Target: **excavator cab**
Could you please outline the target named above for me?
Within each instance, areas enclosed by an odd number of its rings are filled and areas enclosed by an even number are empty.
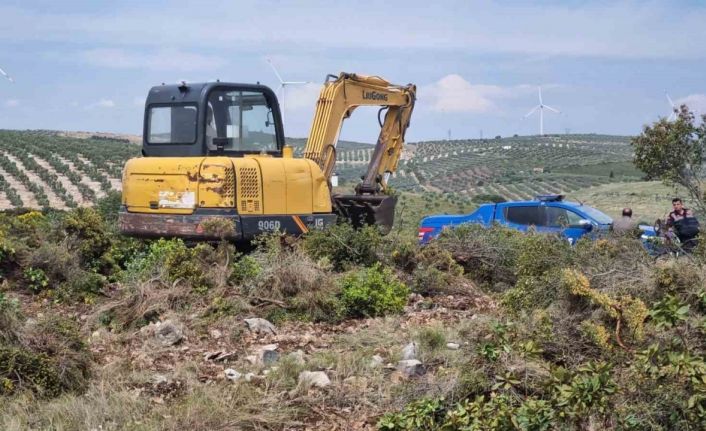
[[[285,143],[278,103],[273,91],[266,86],[214,82],[202,84],[163,85],[151,88],[146,102],[143,141],[143,155],[150,157],[181,157],[219,155],[239,157],[249,154],[264,154],[280,158]]]

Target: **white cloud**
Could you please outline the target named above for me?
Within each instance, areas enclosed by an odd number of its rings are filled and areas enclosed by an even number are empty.
[[[520,85],[508,87],[503,87],[494,85],[472,84],[459,75],[451,73],[432,84],[419,87],[418,96],[421,101],[435,111],[446,112],[472,112],[479,113],[500,111],[495,101],[501,99],[521,97],[536,91],[536,87],[528,85]]]
[[[78,54],[78,58],[85,63],[95,66],[118,69],[145,69],[161,71],[186,71],[217,68],[225,64],[224,59],[220,57],[204,55],[171,49],[143,52],[131,50],[108,48],[100,48],[82,51]]]
[[[3,104],[7,107],[11,107],[10,108],[16,107],[20,105],[20,101],[16,99],[9,99]]]
[[[430,8],[426,1],[412,0],[405,5],[405,13],[401,14],[394,2],[381,3],[362,0],[358,3],[333,3],[323,0],[311,0],[303,6],[297,2],[274,2],[265,7],[260,1],[240,1],[237,8],[214,1],[210,7],[204,7],[202,2],[174,1],[169,8],[141,1],[118,9],[91,12],[49,12],[8,6],[0,8],[0,39],[16,43],[20,41],[46,41],[84,44],[88,41],[100,45],[115,44],[117,40],[124,46],[150,47],[157,49],[167,46],[219,49],[265,49],[309,46],[317,48],[404,48],[455,49],[467,52],[518,53],[537,55],[598,56],[630,58],[702,58],[706,56],[706,25],[706,9],[698,4],[675,7],[669,2],[597,2],[586,4],[551,2],[502,4],[481,0],[460,2],[440,1]],[[194,67],[188,60],[179,64]],[[344,33],[348,37],[330,37]],[[147,57],[148,64],[158,65]],[[166,58],[168,64],[176,59]]]
[[[115,102],[113,100],[109,99],[102,99],[98,101],[90,104],[85,107],[87,108],[112,108],[116,106]]]
[[[304,108],[310,109],[315,107],[320,92],[322,87],[320,84],[309,83],[301,85],[291,85],[286,87],[286,103],[285,108],[287,112]],[[280,106],[282,103],[282,92],[278,90],[277,94],[280,99]]]
[[[144,96],[140,96],[142,97],[134,97],[133,100],[133,105],[137,106],[141,106],[144,107],[146,100]]]
[[[674,101],[677,106],[684,104],[688,106],[691,110],[696,112],[701,115],[706,114],[706,94],[692,94]]]

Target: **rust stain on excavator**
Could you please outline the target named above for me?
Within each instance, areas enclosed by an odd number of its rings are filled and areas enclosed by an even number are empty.
[[[188,180],[191,182],[198,182],[199,178],[198,173],[192,174],[190,174],[192,173],[187,171],[186,175],[187,175]]]
[[[128,213],[119,215],[119,225],[122,232],[127,234],[151,237],[170,237],[174,236],[181,237],[186,237],[196,239],[214,239],[214,237],[204,232],[202,224],[207,220],[220,217],[207,217],[191,215],[179,215],[161,214],[155,217],[155,214],[146,214]],[[224,237],[227,239],[237,239],[240,237],[235,229]]]
[[[208,178],[203,178],[203,177],[199,179],[199,183],[219,183],[223,181],[220,178],[216,177],[210,179]]]

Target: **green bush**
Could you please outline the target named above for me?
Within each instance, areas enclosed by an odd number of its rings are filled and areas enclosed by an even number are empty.
[[[251,282],[257,278],[257,277],[262,271],[260,264],[252,256],[246,255],[238,255],[234,260],[232,264],[232,271],[229,278],[229,282],[236,285],[240,285],[247,282]]]
[[[116,223],[118,218],[118,212],[122,202],[122,195],[119,191],[110,190],[104,197],[97,200],[95,204],[95,208],[104,220],[109,223]]]
[[[73,246],[78,252],[81,258],[81,263],[84,267],[104,273],[109,273],[116,270],[115,264],[110,258],[108,253],[112,245],[112,237],[103,218],[99,212],[92,208],[76,208],[66,214],[63,220],[62,227],[71,240]]]
[[[368,226],[358,229],[347,223],[341,223],[324,230],[318,230],[312,231],[305,236],[302,245],[304,250],[315,260],[325,258],[329,260],[337,271],[344,270],[353,265],[369,266],[378,261],[377,251],[383,241],[377,226]]]
[[[48,288],[50,283],[48,278],[42,269],[29,267],[24,270],[23,274],[27,287],[35,293],[38,293]]]
[[[542,276],[553,269],[562,268],[568,265],[571,259],[571,254],[572,250],[570,244],[562,238],[556,235],[536,234],[526,234],[520,244],[519,253],[517,257],[517,269],[516,271],[519,276]]]
[[[88,271],[79,270],[70,276],[68,280],[57,287],[57,297],[66,302],[73,299],[81,299],[85,302],[90,301],[101,292],[106,282],[106,278],[99,274]]]
[[[185,282],[195,291],[202,293],[208,290],[211,286],[204,273],[204,269],[198,259],[200,248],[188,248],[181,239],[160,239],[151,243],[147,251],[129,263],[123,276],[125,278],[135,277],[139,279],[151,278],[156,274],[163,273],[169,283]],[[211,247],[205,243],[204,246]]]
[[[0,395],[10,395],[21,389],[28,389],[44,396],[57,396],[62,390],[58,370],[47,355],[40,353],[36,353],[21,347],[0,346]]]
[[[341,283],[341,301],[347,315],[351,317],[370,317],[383,316],[387,314],[402,312],[410,292],[409,288],[399,281],[389,268],[383,268],[379,263],[371,267],[345,276]]]
[[[481,285],[491,286],[497,283],[515,284],[517,276],[517,264],[519,252],[526,238],[524,233],[511,229],[499,226],[488,228],[473,224],[469,224],[445,230],[438,239],[437,243],[440,248],[447,250],[468,276]]]

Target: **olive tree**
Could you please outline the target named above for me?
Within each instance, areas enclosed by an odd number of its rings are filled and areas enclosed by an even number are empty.
[[[671,122],[663,118],[651,125],[645,126],[641,134],[631,140],[631,144],[634,149],[634,163],[636,167],[644,172],[649,179],[658,179],[670,186],[679,185],[685,188],[702,215],[706,213],[706,207],[704,167],[704,158],[706,154],[706,114],[701,124],[697,124],[695,116],[684,104],[677,111],[678,116],[675,121]]]

